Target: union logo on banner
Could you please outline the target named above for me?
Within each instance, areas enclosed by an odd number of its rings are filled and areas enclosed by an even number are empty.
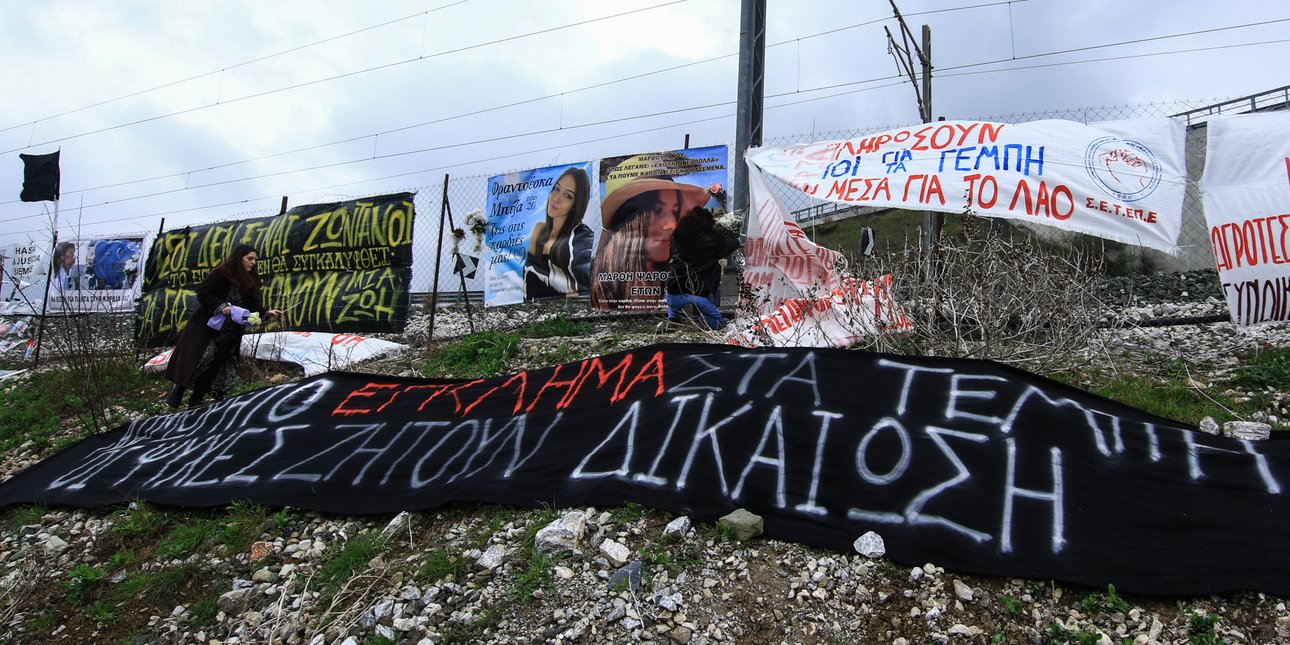
[[[1093,182],[1109,195],[1126,202],[1134,202],[1150,196],[1160,184],[1162,174],[1159,160],[1148,147],[1134,140],[1108,136],[1096,139],[1089,144],[1085,156],[1085,165]]]

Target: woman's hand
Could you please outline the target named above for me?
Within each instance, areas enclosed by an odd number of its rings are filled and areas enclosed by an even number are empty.
[[[232,306],[229,304],[224,304],[220,310],[220,312],[226,316],[231,315],[232,311]]]
[[[269,317],[273,319],[279,318],[283,315],[284,311],[273,309],[271,309],[266,312]]]

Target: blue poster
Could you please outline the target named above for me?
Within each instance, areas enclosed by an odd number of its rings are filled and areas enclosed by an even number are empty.
[[[574,298],[588,295],[591,281],[590,272],[595,231],[587,222],[596,220],[596,209],[588,208],[592,202],[591,161],[492,176],[488,182],[486,243],[487,249],[484,302],[487,307],[558,298]]]

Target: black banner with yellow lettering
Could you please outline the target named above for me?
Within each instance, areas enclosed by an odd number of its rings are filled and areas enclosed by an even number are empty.
[[[136,336],[149,347],[173,345],[196,304],[196,286],[237,244],[247,243],[258,249],[265,306],[285,311],[282,325],[292,330],[309,331],[382,333],[400,331],[406,322],[411,278],[414,193],[401,193],[341,202],[298,206],[280,215],[174,229],[157,237],[148,258],[136,319]]]

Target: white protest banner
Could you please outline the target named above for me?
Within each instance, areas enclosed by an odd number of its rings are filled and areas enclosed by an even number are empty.
[[[1290,112],[1213,117],[1209,120],[1206,164],[1201,182],[1205,215],[1218,271],[1233,323],[1241,327],[1262,323],[1290,321]]]
[[[750,149],[745,158],[771,175],[814,198],[837,203],[950,212],[971,210],[974,214],[1028,221],[1176,254],[1186,180],[1183,126],[1173,120],[1161,118],[1085,124],[1051,119],[1016,125],[974,121],[944,121],[843,140],[797,146]]]
[[[787,298],[774,310],[743,330],[734,334],[726,341],[730,344],[747,347],[773,346],[778,347],[850,347],[869,337],[885,332],[903,332],[912,328],[912,324],[891,296],[892,276],[887,274],[871,281],[860,281],[850,276],[841,277],[842,287],[832,290],[822,298]]]
[[[841,287],[838,268],[846,263],[841,253],[816,245],[810,241],[800,227],[771,191],[762,173],[751,159],[746,157],[750,202],[746,233],[743,280],[756,297],[755,308],[758,313],[768,314],[789,298],[815,297]]]
[[[401,344],[357,335],[294,331],[244,335],[241,342],[241,354],[263,360],[295,363],[302,367],[306,377],[333,371],[340,371],[357,362],[407,347]],[[147,361],[142,370],[151,373],[164,372],[174,348],[164,351]]]
[[[44,286],[44,275],[48,269],[47,255],[35,241],[5,246],[3,264],[0,270],[0,300],[14,300],[16,304],[31,300],[40,301],[39,289]]]
[[[754,322],[736,321],[746,329],[731,336],[728,343],[744,346],[786,346],[849,347],[864,337],[884,331],[904,331],[912,326],[890,295],[891,275],[869,282],[861,281],[847,274],[845,258],[841,254],[812,243],[770,190],[761,171],[749,159],[748,164],[750,199],[743,279],[753,308],[762,317]]]

